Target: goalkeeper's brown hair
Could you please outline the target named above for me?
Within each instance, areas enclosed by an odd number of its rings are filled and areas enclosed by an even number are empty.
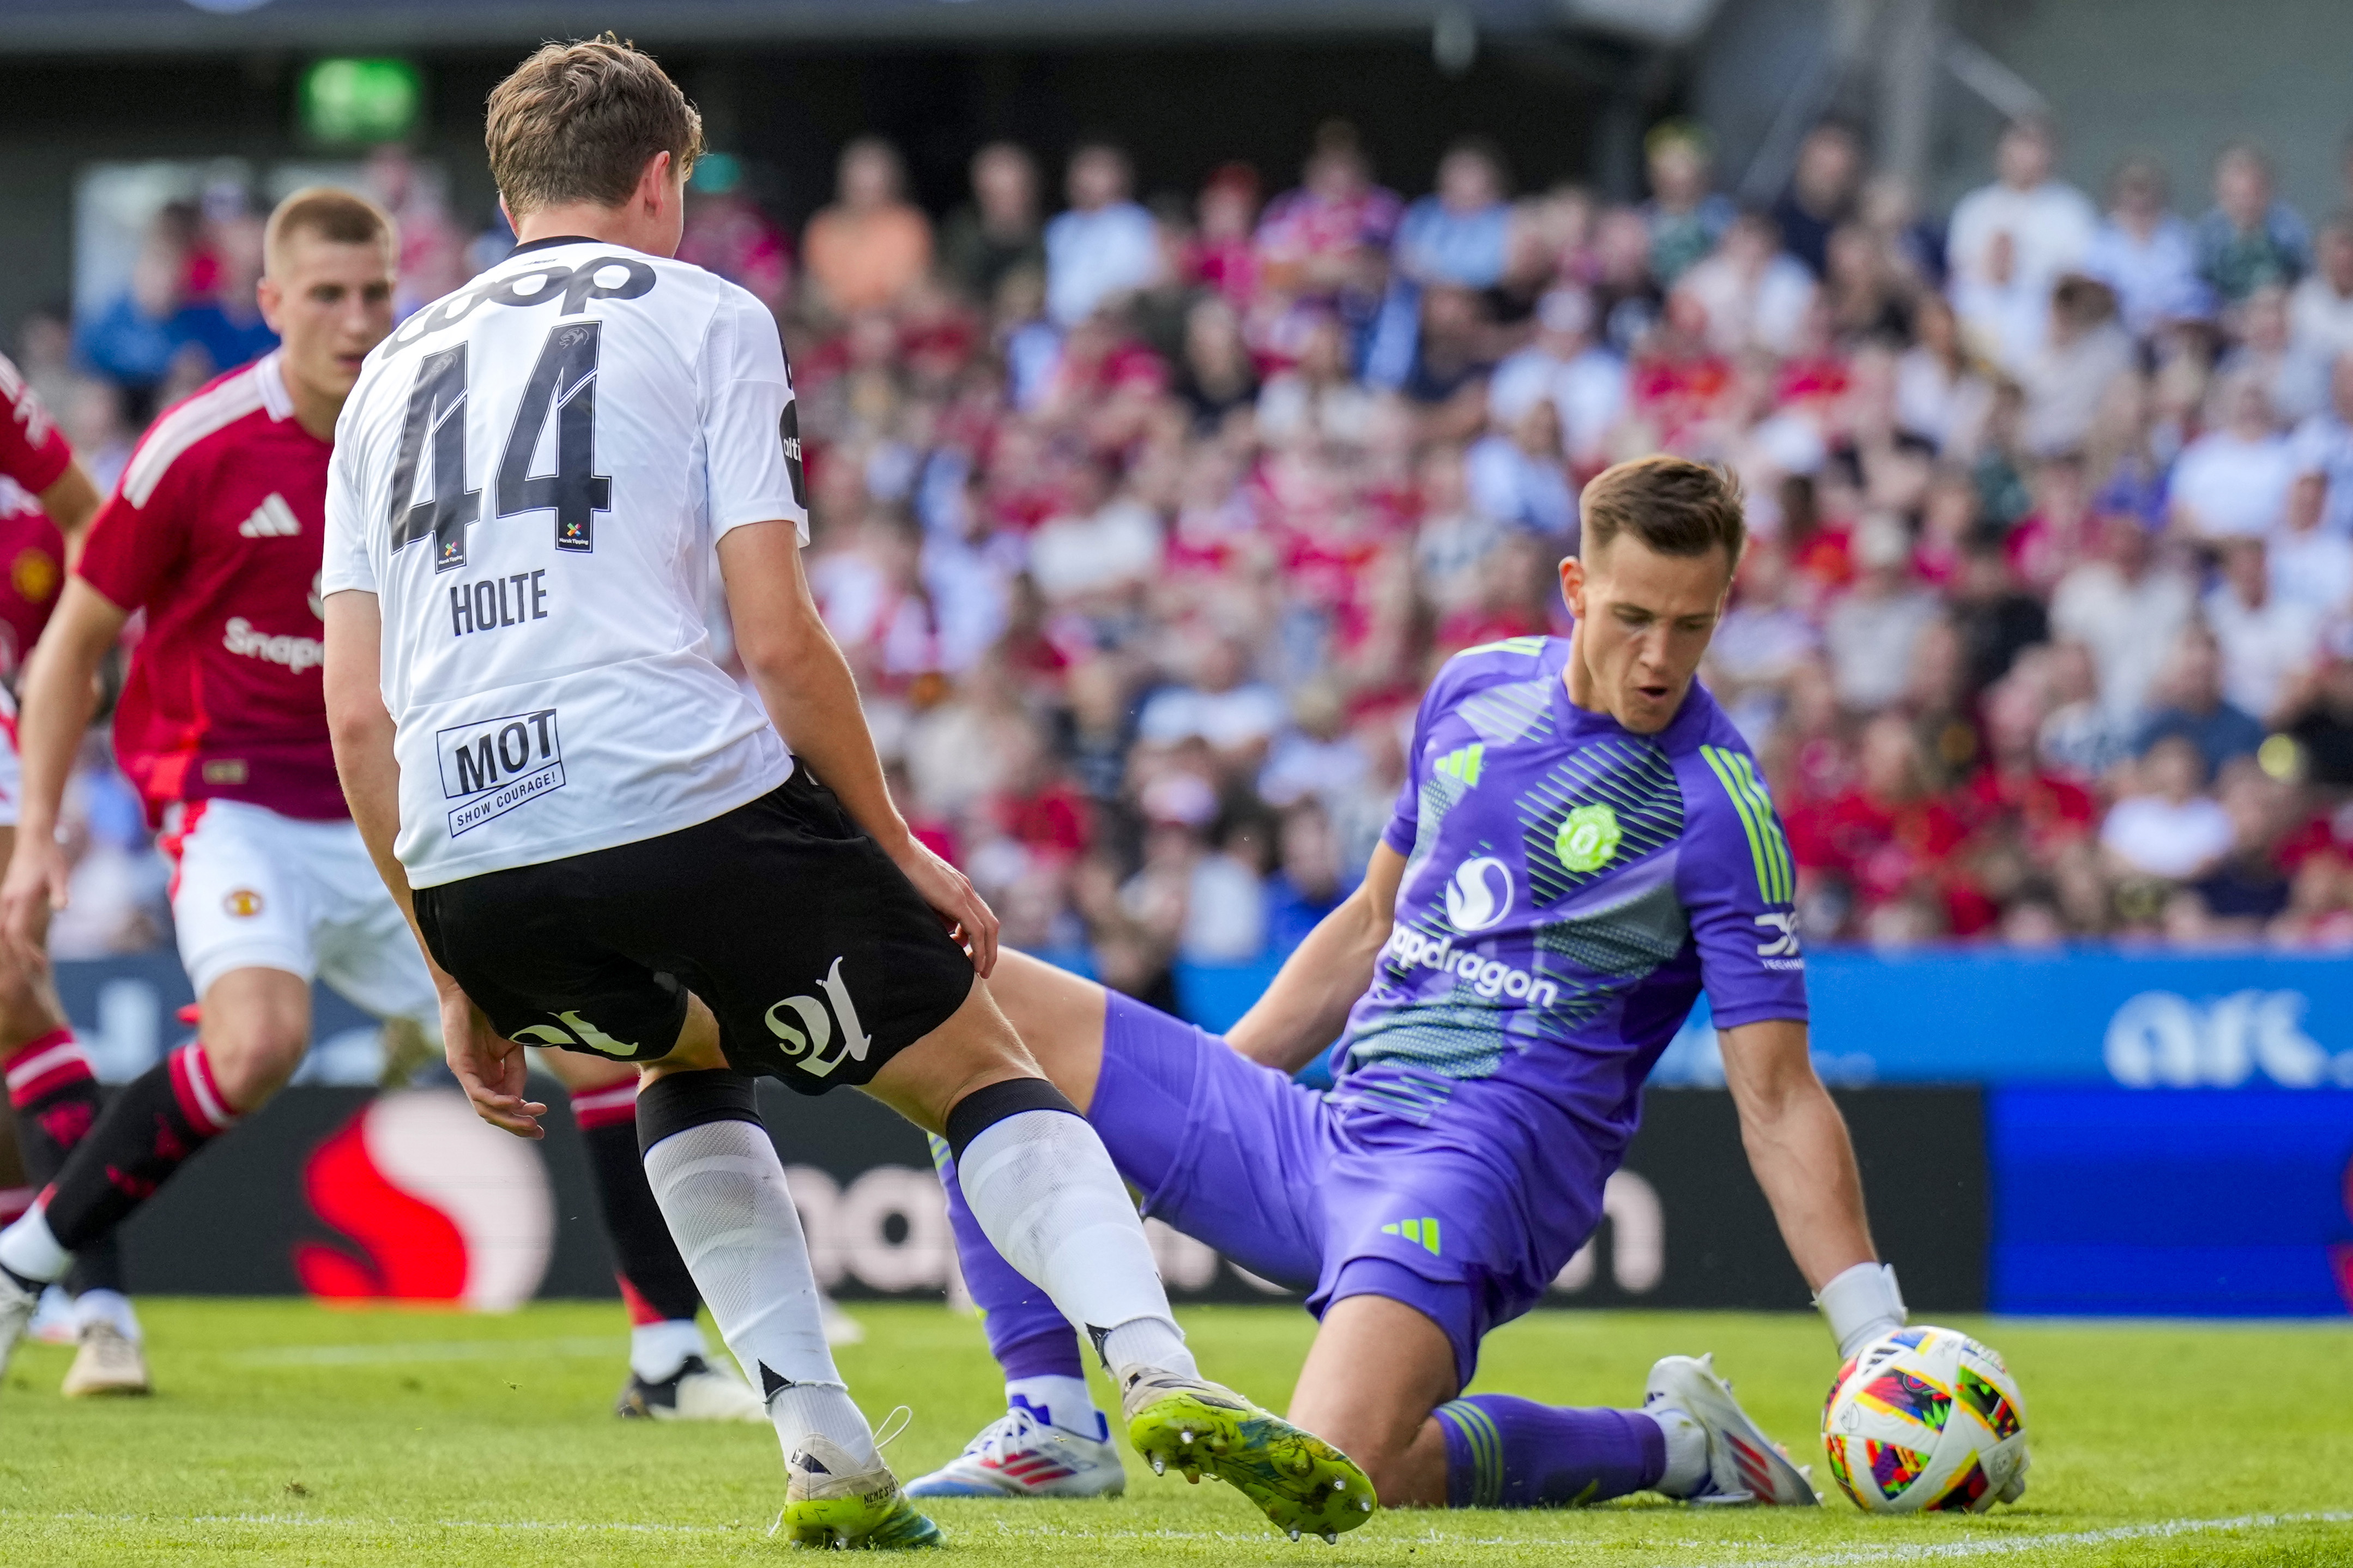
[[[1616,464],[1591,479],[1580,496],[1580,553],[1588,559],[1621,534],[1631,534],[1654,552],[1672,556],[1696,557],[1721,547],[1730,565],[1737,565],[1746,542],[1744,501],[1738,480],[1727,469],[1661,453]]]
[[[652,58],[609,32],[595,39],[546,44],[522,62],[489,96],[485,143],[491,172],[511,214],[519,220],[526,212],[583,201],[611,207],[627,202],[650,157],[669,151],[680,171],[689,171],[704,148],[701,115]]]

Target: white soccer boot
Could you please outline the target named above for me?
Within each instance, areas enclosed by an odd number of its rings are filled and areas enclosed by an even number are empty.
[[[912,1505],[888,1465],[878,1458],[873,1468],[858,1471],[851,1458],[835,1443],[818,1435],[803,1436],[787,1458],[788,1489],[777,1527],[795,1546],[885,1550],[931,1548],[942,1544],[939,1528]]]
[[[109,1321],[96,1320],[83,1324],[79,1331],[79,1349],[60,1387],[64,1396],[143,1395],[153,1393],[152,1381],[141,1345]]]
[[[0,1375],[5,1375],[15,1348],[26,1331],[37,1310],[42,1294],[40,1289],[26,1289],[5,1269],[0,1269]]]
[[[616,1414],[625,1418],[684,1421],[765,1423],[768,1418],[765,1404],[742,1379],[724,1367],[714,1367],[700,1355],[689,1355],[671,1377],[656,1384],[633,1373],[616,1403]]]
[[[1111,1498],[1124,1492],[1124,1470],[1114,1447],[1106,1439],[1086,1437],[1038,1419],[1027,1406],[1016,1405],[977,1435],[959,1456],[940,1468],[906,1485],[909,1497]]]
[[[2031,1453],[2021,1451],[2018,1465],[2010,1480],[1997,1496],[1996,1501],[2005,1504],[2014,1504],[2020,1501],[2028,1490],[2027,1472],[2031,1465]]]
[[[52,1283],[42,1293],[39,1306],[26,1331],[26,1337],[34,1342],[69,1347],[79,1343],[79,1331],[74,1299],[60,1286]]]
[[[1711,1353],[1701,1357],[1670,1356],[1656,1363],[1649,1377],[1644,1400],[1645,1411],[1680,1410],[1700,1425],[1706,1436],[1709,1471],[1707,1481],[1686,1500],[1706,1503],[1813,1506],[1820,1503],[1808,1478],[1740,1407],[1729,1384],[1714,1372]]]

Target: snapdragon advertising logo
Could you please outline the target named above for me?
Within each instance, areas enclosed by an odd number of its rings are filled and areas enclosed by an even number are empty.
[[[510,1310],[532,1298],[547,1268],[552,1247],[553,1205],[546,1170],[533,1147],[480,1121],[461,1096],[446,1090],[411,1090],[381,1095],[322,1142],[305,1162],[302,1186],[312,1212],[340,1235],[336,1243],[298,1243],[294,1261],[298,1276],[311,1295],[331,1300],[440,1302],[479,1310]]]

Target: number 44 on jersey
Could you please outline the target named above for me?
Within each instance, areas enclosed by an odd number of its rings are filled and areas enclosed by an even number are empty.
[[[594,548],[594,513],[610,510],[611,479],[596,471],[594,429],[601,324],[594,321],[559,324],[551,330],[527,381],[496,469],[494,518],[501,520],[527,512],[554,510],[556,549],[588,552]],[[467,345],[461,342],[423,359],[406,407],[392,481],[391,549],[395,552],[430,538],[436,572],[462,568],[467,563],[467,531],[480,519],[481,491],[467,489]],[[552,416],[556,424],[554,472],[533,475],[531,462]],[[429,493],[417,500],[419,469],[430,456]]]

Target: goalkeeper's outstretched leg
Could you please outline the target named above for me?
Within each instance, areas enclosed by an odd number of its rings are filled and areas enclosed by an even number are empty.
[[[1356,1458],[1390,1506],[1560,1507],[1651,1489],[1682,1499],[1811,1504],[1811,1488],[1699,1362],[1662,1361],[1644,1408],[1561,1408],[1500,1394],[1462,1397],[1483,1332],[1526,1304],[1499,1313],[1481,1262],[1509,1232],[1507,1184],[1435,1145],[1417,1154],[1388,1144],[1372,1160],[1351,1148],[1365,1123],[1193,1027],[1017,953],[1004,955],[994,988],[1049,1076],[1086,1112],[1149,1210],[1259,1273],[1303,1291],[1323,1322],[1290,1400],[1291,1418]],[[983,1433],[970,1451],[909,1487],[913,1495],[1112,1496],[1124,1486],[1084,1382],[1079,1341],[1048,1299],[996,1255],[963,1202],[953,1161],[936,1150],[967,1283],[1008,1379],[1008,1416]]]

